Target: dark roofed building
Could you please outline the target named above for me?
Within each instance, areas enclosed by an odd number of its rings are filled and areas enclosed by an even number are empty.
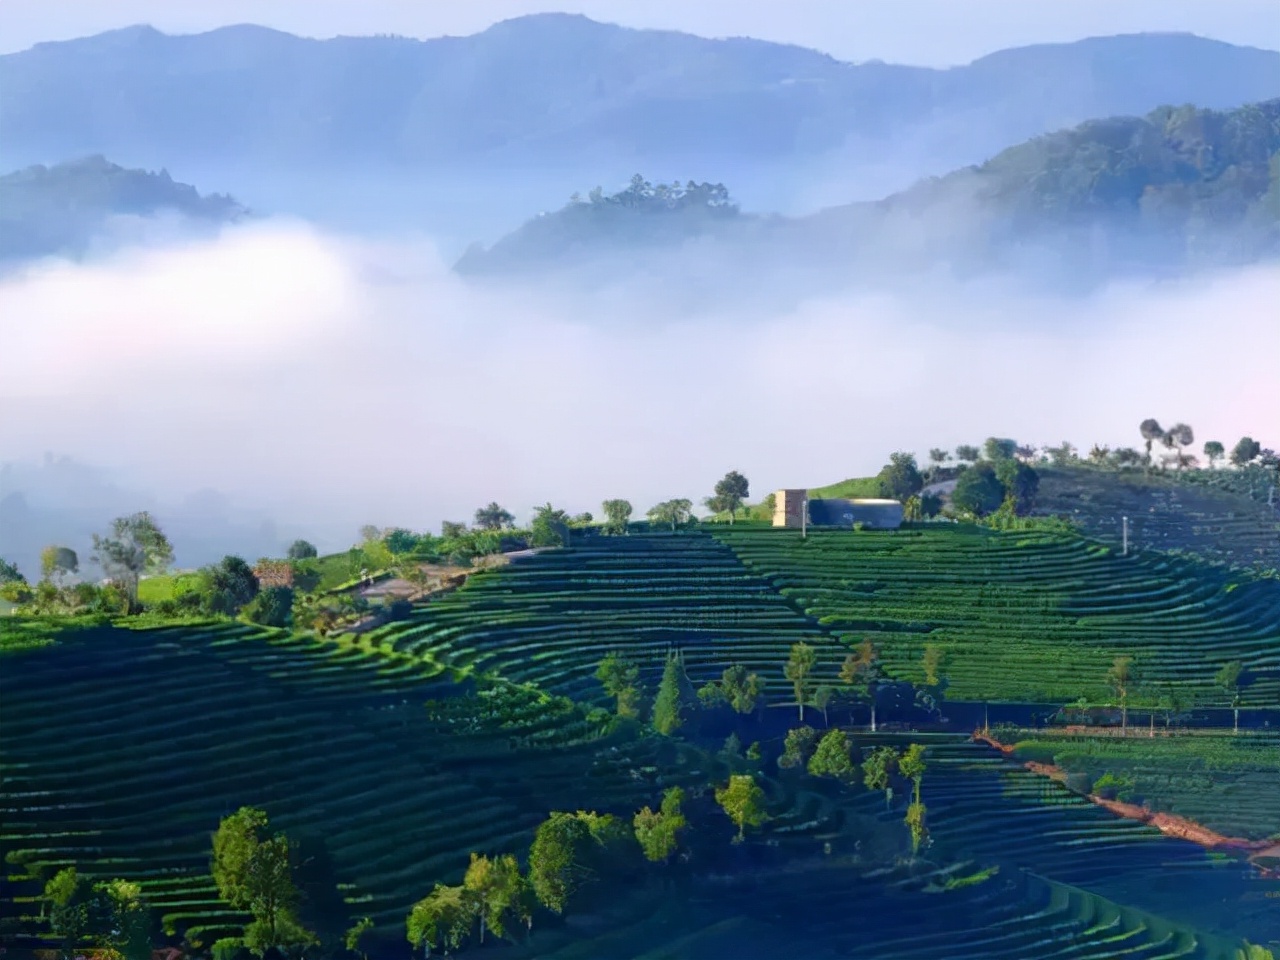
[[[898,501],[890,499],[852,499],[832,498],[810,499],[804,489],[787,489],[776,492],[773,526],[800,528],[807,516],[808,525],[853,528],[857,523],[868,529],[897,529],[902,525],[904,514],[903,505]]]

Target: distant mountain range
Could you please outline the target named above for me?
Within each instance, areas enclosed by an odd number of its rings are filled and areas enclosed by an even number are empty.
[[[877,202],[849,204],[799,218],[742,214],[721,184],[650,184],[638,175],[627,189],[609,196],[597,189],[555,212],[538,216],[487,249],[474,246],[457,264],[458,272],[475,278],[579,271],[584,276],[605,276],[619,265],[664,257],[697,273],[708,258],[737,265],[736,276],[750,278],[788,268],[850,279],[919,272],[945,266],[961,275],[1006,268],[1086,283],[1120,274],[1178,271],[1199,266],[1246,263],[1280,255],[1280,98],[1228,111],[1165,107],[1144,116],[1095,120],[1009,148],[987,162],[927,181]]]
[[[812,50],[749,39],[712,40],[675,32],[629,29],[573,15],[542,14],[505,21],[473,36],[422,41],[385,36],[310,40],[255,26],[235,26],[191,36],[168,36],[148,27],[134,27],[0,56],[0,163],[10,167],[96,153],[148,168],[224,164],[351,170],[387,165],[413,171],[490,169],[523,176],[547,166],[583,177],[637,169],[724,177],[745,164],[785,164],[803,173],[803,162],[827,156],[910,166],[910,178],[986,159],[1009,144],[1097,117],[1144,113],[1166,103],[1223,109],[1280,95],[1280,54],[1179,34],[1139,34],[1006,50],[953,69],[842,62]]]
[[[246,209],[231,198],[220,195],[201,196],[194,186],[176,182],[164,171],[157,173],[125,169],[98,155],[47,167],[38,165],[0,177],[0,261],[32,258],[56,254],[77,255],[86,251],[95,241],[132,220],[167,217],[180,227],[209,227],[238,220],[247,214]]]

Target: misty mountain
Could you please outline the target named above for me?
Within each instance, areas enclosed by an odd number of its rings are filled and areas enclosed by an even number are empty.
[[[709,253],[738,266],[735,277],[758,278],[782,268],[824,270],[843,279],[918,272],[945,266],[963,275],[1003,268],[1054,273],[1080,283],[1128,272],[1167,272],[1212,265],[1244,264],[1280,254],[1280,98],[1228,111],[1164,107],[1143,116],[1095,120],[1011,147],[984,163],[925,181],[880,201],[847,204],[799,219],[741,214],[722,185],[651,185],[638,175],[627,189],[610,197],[595,189],[588,200],[577,198],[559,211],[537,217],[488,248],[474,247],[456,264],[459,274],[490,277],[572,270],[603,276],[665,254],[697,271]]]
[[[714,40],[670,31],[628,29],[566,14],[540,14],[502,22],[476,35],[423,41],[387,36],[309,40],[255,26],[229,27],[198,35],[171,36],[140,26],[0,56],[0,162],[15,166],[98,152],[129,164],[185,169],[187,178],[244,193],[239,183],[278,174],[272,189],[332,195],[317,171],[397,171],[407,179],[401,199],[441,178],[488,173],[539,180],[557,203],[568,193],[561,184],[627,176],[637,168],[701,179],[735,176],[741,192],[749,179],[764,209],[777,209],[780,194],[808,196],[810,210],[842,198],[866,198],[908,185],[911,179],[983,160],[1010,144],[1095,117],[1144,113],[1164,103],[1227,108],[1280,95],[1280,54],[1179,34],[1138,34],[1006,50],[950,70],[842,61],[808,49],[744,38]],[[843,194],[821,190],[817,179],[836,179]],[[884,184],[865,195],[851,186],[882,179]],[[481,205],[484,189],[477,185],[471,201]]]
[[[240,219],[248,212],[231,198],[220,195],[201,196],[193,185],[175,182],[164,169],[157,173],[123,168],[98,155],[49,167],[38,165],[0,177],[0,261],[60,254],[81,254],[106,234],[138,236],[140,221],[166,218],[167,225],[189,233],[191,228],[206,228]]]

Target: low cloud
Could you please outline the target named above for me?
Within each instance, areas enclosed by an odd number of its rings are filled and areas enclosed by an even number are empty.
[[[46,262],[0,280],[0,460],[36,462],[49,451],[101,466],[120,488],[151,491],[159,513],[198,490],[216,489],[239,508],[276,521],[272,536],[309,535],[327,549],[346,547],[363,522],[437,530],[442,519],[468,519],[477,505],[496,499],[524,518],[539,502],[597,512],[602,498],[625,496],[642,512],[659,498],[704,496],[729,468],[748,474],[755,497],[780,486],[815,485],[877,470],[892,450],[949,447],[999,433],[1033,443],[1137,445],[1137,423],[1149,416],[1192,423],[1198,438],[1233,443],[1243,432],[1277,445],[1280,268],[1268,266],[1184,282],[1111,287],[1086,299],[1039,297],[994,284],[940,285],[911,294],[843,294],[771,310],[677,308],[682,291],[654,285],[573,294],[541,287],[484,291],[457,279],[430,242],[419,238],[373,241],[320,233],[302,224],[268,223],[228,231],[220,239],[122,253],[90,263]],[[16,547],[0,530],[0,553]]]

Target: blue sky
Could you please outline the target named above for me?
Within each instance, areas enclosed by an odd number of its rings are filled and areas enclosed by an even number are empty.
[[[233,23],[253,22],[304,35],[322,37],[344,34],[394,33],[421,38],[472,33],[502,19],[537,11],[562,10],[630,26],[676,29],[708,36],[746,35],[821,49],[842,59],[861,61],[871,59],[935,66],[964,63],[998,49],[1042,42],[1070,41],[1088,36],[1147,31],[1186,31],[1239,44],[1280,49],[1280,0],[560,0],[554,4],[539,0],[0,0],[0,52],[19,50],[41,41],[72,38],[136,23],[149,23],[169,33],[198,32]]]

